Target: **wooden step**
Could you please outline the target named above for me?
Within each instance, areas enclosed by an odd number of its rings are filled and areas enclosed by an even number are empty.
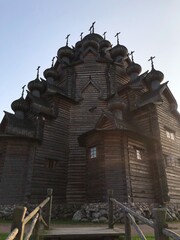
[[[73,239],[80,240],[78,239],[88,240],[92,239],[99,240],[116,240],[120,237],[118,236],[124,236],[124,232],[122,229],[118,228],[110,229],[107,227],[68,227],[64,228],[55,228],[48,230],[44,230],[40,235],[40,239],[47,240],[58,240],[56,239],[62,240],[66,239],[71,240],[75,240]]]

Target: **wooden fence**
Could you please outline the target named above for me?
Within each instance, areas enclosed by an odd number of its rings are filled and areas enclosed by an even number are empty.
[[[45,228],[49,229],[50,224],[51,220],[52,202],[52,194],[53,190],[51,189],[47,189],[47,198],[41,203],[30,213],[26,216],[27,211],[27,207],[18,207],[14,210],[12,226],[11,227],[11,232],[6,239],[7,240],[14,240],[12,239],[19,240],[29,240],[32,234],[34,235],[33,239],[37,240],[38,238],[39,240],[38,232],[39,234],[39,229],[41,222],[45,227]],[[25,229],[26,225],[32,220],[30,227],[28,231],[25,236]],[[43,214],[43,209],[44,207],[46,213],[46,217],[44,218],[42,212]]]
[[[114,206],[118,207],[122,211],[124,212],[125,224],[125,236],[126,240],[131,240],[131,225],[134,227],[139,236],[143,240],[147,240],[144,234],[136,223],[135,219],[137,219],[143,223],[153,228],[154,232],[155,240],[168,240],[169,237],[175,240],[180,240],[180,235],[168,229],[168,226],[166,222],[166,208],[157,208],[153,209],[153,213],[154,221],[150,220],[140,215],[127,207],[113,198],[113,191],[110,190],[108,193],[109,194],[108,198],[109,206],[109,220],[108,225],[111,230],[115,223],[113,214]],[[39,240],[39,228],[41,222],[48,230],[50,225],[51,220],[52,200],[52,189],[47,189],[47,198],[33,210],[30,214],[26,216],[27,208],[25,207],[17,207],[14,212],[13,223],[12,222],[11,232],[5,240],[29,240],[33,232],[33,240]],[[25,236],[25,228],[27,224],[32,220],[31,224],[28,231]],[[46,219],[43,218],[42,214],[42,210],[46,205]]]
[[[114,205],[124,212],[125,224],[125,236],[126,240],[131,240],[131,225],[134,227],[139,236],[141,240],[146,240],[145,236],[136,222],[135,219],[137,219],[143,223],[153,228],[154,232],[155,240],[167,240],[170,238],[169,237],[175,240],[180,240],[180,235],[168,229],[168,226],[166,222],[166,208],[157,208],[153,209],[153,215],[154,221],[152,221],[138,214],[113,198],[113,191],[111,190],[110,189],[108,193],[109,197],[109,228],[113,228],[113,227],[115,223],[113,219],[113,213]]]

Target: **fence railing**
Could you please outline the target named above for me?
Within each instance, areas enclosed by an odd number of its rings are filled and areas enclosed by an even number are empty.
[[[111,190],[110,189],[108,193],[109,197],[109,224],[108,222],[109,228],[113,228],[114,224],[115,224],[113,216],[114,205],[124,212],[125,226],[125,236],[126,240],[131,240],[131,225],[134,227],[141,240],[146,240],[146,238],[143,232],[142,232],[135,219],[139,219],[138,220],[154,229],[154,234],[155,240],[167,240],[170,238],[169,237],[175,240],[180,240],[180,235],[168,229],[168,226],[166,222],[166,208],[154,208],[153,211],[153,221],[146,218],[140,215],[121,203],[117,201],[117,200],[113,198],[113,191]]]
[[[33,238],[34,240],[38,240],[39,238],[39,230],[41,222],[43,224],[45,228],[49,229],[51,221],[52,201],[52,196],[53,190],[51,189],[47,189],[47,198],[42,202],[30,213],[26,216],[27,211],[27,207],[16,207],[14,211],[13,218],[13,220],[11,228],[11,232],[6,239],[7,240],[29,240],[32,234],[33,234]],[[27,225],[32,220],[31,224],[28,230],[25,235],[25,228]],[[42,213],[43,213],[42,209],[44,208],[46,212],[46,217],[44,218]]]

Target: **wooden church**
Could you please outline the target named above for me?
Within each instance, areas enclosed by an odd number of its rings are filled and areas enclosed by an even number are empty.
[[[177,109],[177,103],[166,82],[161,83],[164,77],[163,73],[154,68],[152,56],[150,60],[152,69],[141,74],[141,66],[133,61],[133,53],[128,54],[128,49],[119,43],[119,38],[117,33],[117,45],[113,47],[106,37],[95,33],[93,24],[90,33],[77,42],[73,48],[68,46],[68,37],[66,45],[58,50],[56,62],[49,68],[44,71],[44,79],[39,78],[39,68],[35,79],[29,82],[26,96],[22,93],[21,97],[13,102],[11,106],[14,114],[6,112],[0,126],[0,204],[35,203],[44,198],[47,188],[54,188],[54,202],[59,203],[69,203],[102,202],[107,201],[107,189],[113,189],[115,198],[123,202],[174,203],[180,203],[180,115]]]

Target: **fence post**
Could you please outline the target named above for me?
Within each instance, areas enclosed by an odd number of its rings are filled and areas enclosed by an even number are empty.
[[[33,239],[35,240],[39,240],[39,234],[41,219],[41,212],[39,215],[36,223],[33,231]]]
[[[167,227],[166,220],[166,208],[157,208],[153,209],[153,215],[155,222],[154,220],[155,224],[154,230],[155,236],[155,240],[168,240],[169,238],[163,234],[162,229],[163,231],[163,228]]]
[[[127,213],[128,212],[124,211],[124,215],[125,227],[125,239],[127,240],[131,240],[131,222],[127,215]]]
[[[53,189],[49,188],[47,190],[47,196],[50,197],[50,200],[48,204],[48,211],[47,213],[48,215],[47,219],[48,223],[47,221],[48,227],[49,230],[51,222],[52,207],[52,197]]]
[[[112,203],[111,199],[113,196],[113,190],[108,190],[108,227],[111,229],[113,229],[113,224],[114,226],[113,221],[113,201]]]
[[[19,231],[18,232],[17,237],[16,235],[15,240],[21,240],[23,239],[24,231],[24,226],[23,222],[27,209],[26,207],[16,207],[13,214],[13,221],[11,227],[11,232],[14,228],[18,228]]]

